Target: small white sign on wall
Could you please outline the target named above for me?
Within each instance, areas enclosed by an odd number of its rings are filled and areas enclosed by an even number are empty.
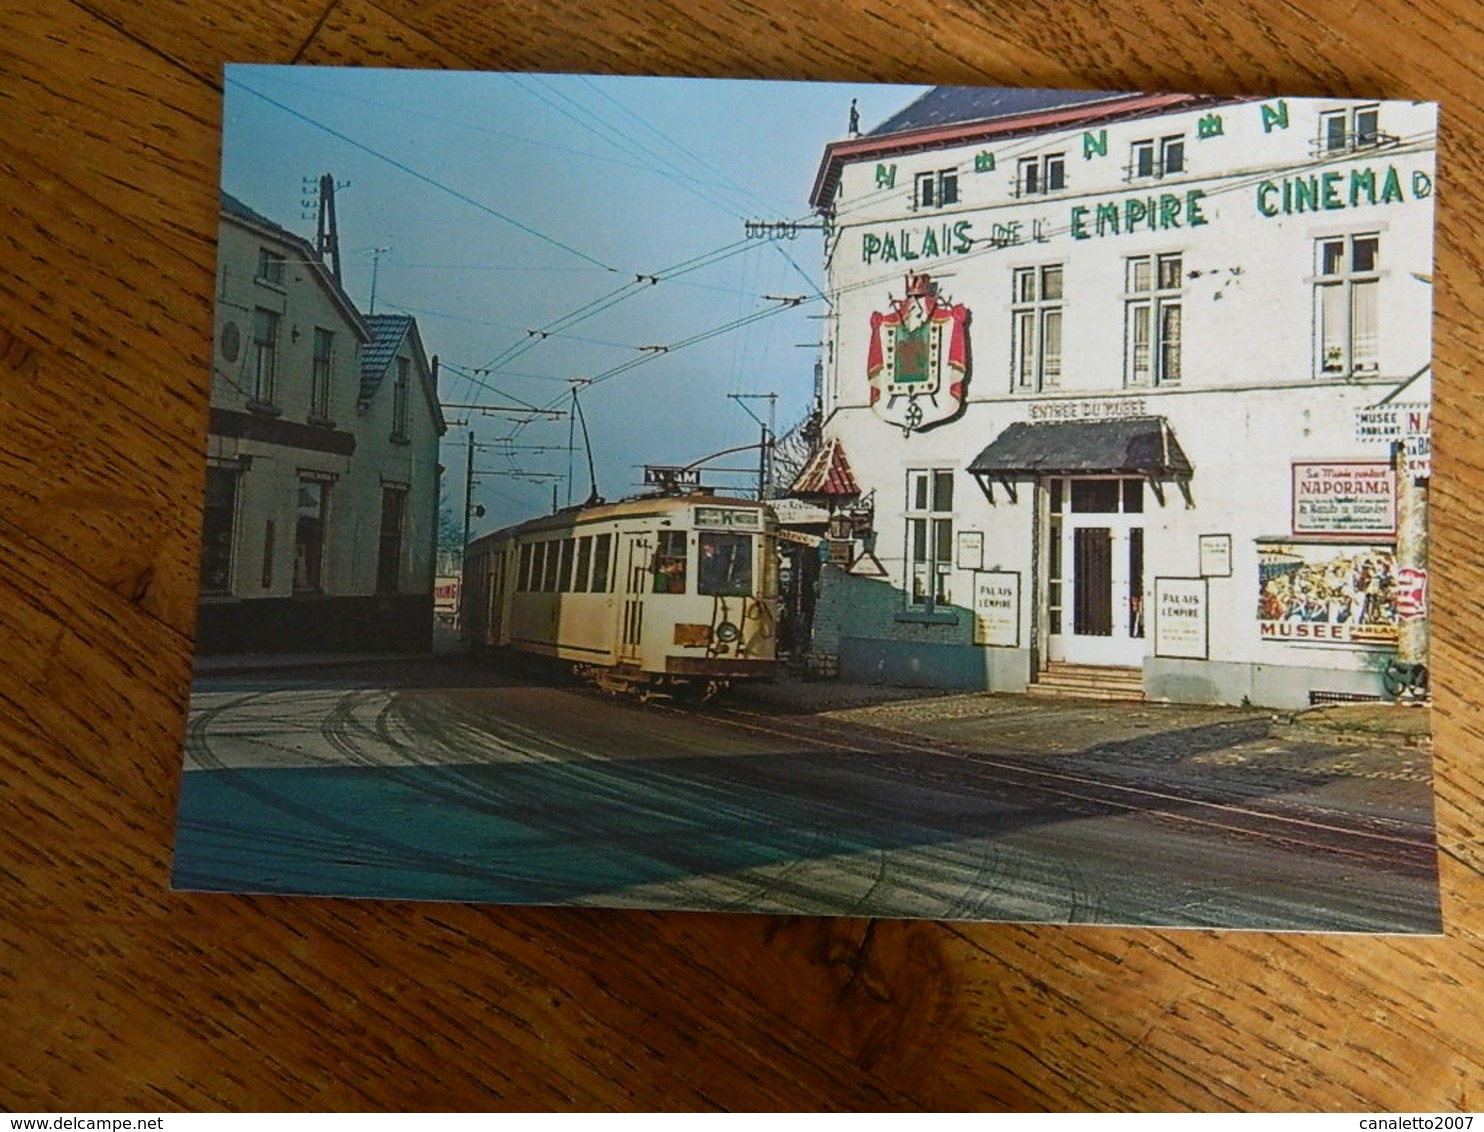
[[[993,647],[1018,647],[1020,615],[1020,576],[1019,572],[979,571],[973,577],[974,644]]]
[[[1232,573],[1232,540],[1230,534],[1208,534],[1199,536],[1199,558],[1200,574],[1204,577],[1230,577]]]
[[[1154,584],[1154,611],[1155,655],[1161,658],[1208,659],[1208,603],[1206,578],[1156,578]]]
[[[957,547],[956,564],[958,568],[978,571],[983,568],[983,553],[984,537],[982,531],[960,531],[957,537]]]

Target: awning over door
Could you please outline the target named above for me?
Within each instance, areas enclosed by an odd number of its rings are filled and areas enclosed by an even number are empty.
[[[968,468],[987,492],[996,480],[1010,489],[1012,480],[1057,475],[1138,475],[1155,482],[1174,480],[1183,484],[1190,479],[1194,469],[1164,417],[1144,417],[1115,420],[1036,423],[1022,421],[1009,426],[975,458]]]

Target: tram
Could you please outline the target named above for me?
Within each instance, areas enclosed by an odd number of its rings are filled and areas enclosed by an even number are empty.
[[[777,520],[766,504],[702,492],[683,495],[643,496],[611,504],[582,505],[491,533],[471,542],[466,550],[463,616],[467,641],[474,645],[557,658],[608,692],[631,691],[644,696],[689,691],[708,698],[735,681],[772,678],[776,669],[778,598]]]

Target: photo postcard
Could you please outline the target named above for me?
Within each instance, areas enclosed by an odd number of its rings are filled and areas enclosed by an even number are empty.
[[[1337,932],[1436,933],[1441,930],[1430,761],[1428,526],[1436,106],[1391,100],[241,66],[226,71],[212,375],[202,518],[199,624],[172,878],[178,890],[716,911]]]

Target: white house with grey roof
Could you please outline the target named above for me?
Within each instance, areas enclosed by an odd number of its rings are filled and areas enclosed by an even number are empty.
[[[873,131],[829,144],[818,169],[811,201],[826,221],[827,298],[822,437],[857,480],[852,529],[838,529],[822,577],[811,647],[851,678],[1010,691],[1074,688],[1158,699],[1287,705],[1383,694],[1403,620],[1426,616],[1425,559],[1399,542],[1397,511],[1426,479],[1436,107],[1420,103],[936,88]],[[1396,443],[1411,447],[1394,469]]]
[[[218,272],[197,646],[201,652],[417,651],[431,644],[434,534],[439,492],[438,444],[445,427],[437,401],[435,362],[429,361],[414,320],[402,315],[361,315],[310,243],[223,193],[219,233]]]

